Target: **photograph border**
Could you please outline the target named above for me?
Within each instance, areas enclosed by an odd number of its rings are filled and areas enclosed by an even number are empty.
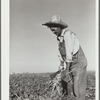
[[[9,34],[10,29],[9,27],[10,21],[9,23],[10,15],[10,0],[1,0],[1,100],[9,100],[9,37],[10,39]],[[99,100],[99,41],[100,43],[99,38],[99,0],[96,0],[96,24],[95,22],[96,26],[96,41],[95,43],[96,49],[95,53],[96,51],[95,59],[97,68],[96,66],[96,100]]]

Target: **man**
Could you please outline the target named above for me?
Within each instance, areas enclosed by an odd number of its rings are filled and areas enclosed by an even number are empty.
[[[51,21],[50,21],[46,23],[41,25],[44,25],[50,28],[50,29],[53,33],[54,34],[57,36],[58,48],[59,53],[58,56],[60,60],[60,66],[58,67],[63,68],[64,68],[64,64],[66,64],[65,74],[64,74],[66,77],[66,73],[71,71],[73,72],[69,74],[71,75],[73,82],[73,87],[72,85],[74,95],[76,98],[76,100],[85,100],[86,86],[86,78],[87,74],[86,70],[87,66],[87,61],[82,49],[76,36],[76,34],[66,28],[69,26],[61,20],[60,16],[55,15],[55,16],[52,17]],[[63,75],[62,77],[64,77]]]

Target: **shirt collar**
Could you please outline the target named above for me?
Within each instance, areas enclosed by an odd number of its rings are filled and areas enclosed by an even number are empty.
[[[64,30],[63,28],[61,35],[58,37],[57,38],[58,41],[60,41],[62,36],[63,38],[65,34],[66,30],[67,31],[66,27]]]
[[[62,30],[61,37],[65,35],[65,32],[68,30],[66,28]]]

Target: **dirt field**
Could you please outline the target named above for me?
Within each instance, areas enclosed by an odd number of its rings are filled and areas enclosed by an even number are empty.
[[[52,98],[50,98],[51,90],[52,90],[52,86],[49,86],[49,77],[50,73],[43,73],[39,74],[41,73],[36,74],[32,73],[24,73],[22,74],[11,74],[10,77],[10,81],[9,85],[10,89],[9,92],[10,90],[9,94],[10,93],[9,97],[10,99],[8,100],[74,100],[76,99],[72,96],[65,96],[59,97],[56,93],[56,96]],[[87,79],[87,83],[86,96],[86,100],[95,100],[95,72],[88,72]]]

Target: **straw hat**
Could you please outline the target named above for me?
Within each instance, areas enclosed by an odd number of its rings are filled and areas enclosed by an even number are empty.
[[[44,25],[48,27],[56,27],[67,28],[69,26],[61,20],[60,16],[56,15],[54,15],[51,20],[52,21],[47,22],[41,25]]]

